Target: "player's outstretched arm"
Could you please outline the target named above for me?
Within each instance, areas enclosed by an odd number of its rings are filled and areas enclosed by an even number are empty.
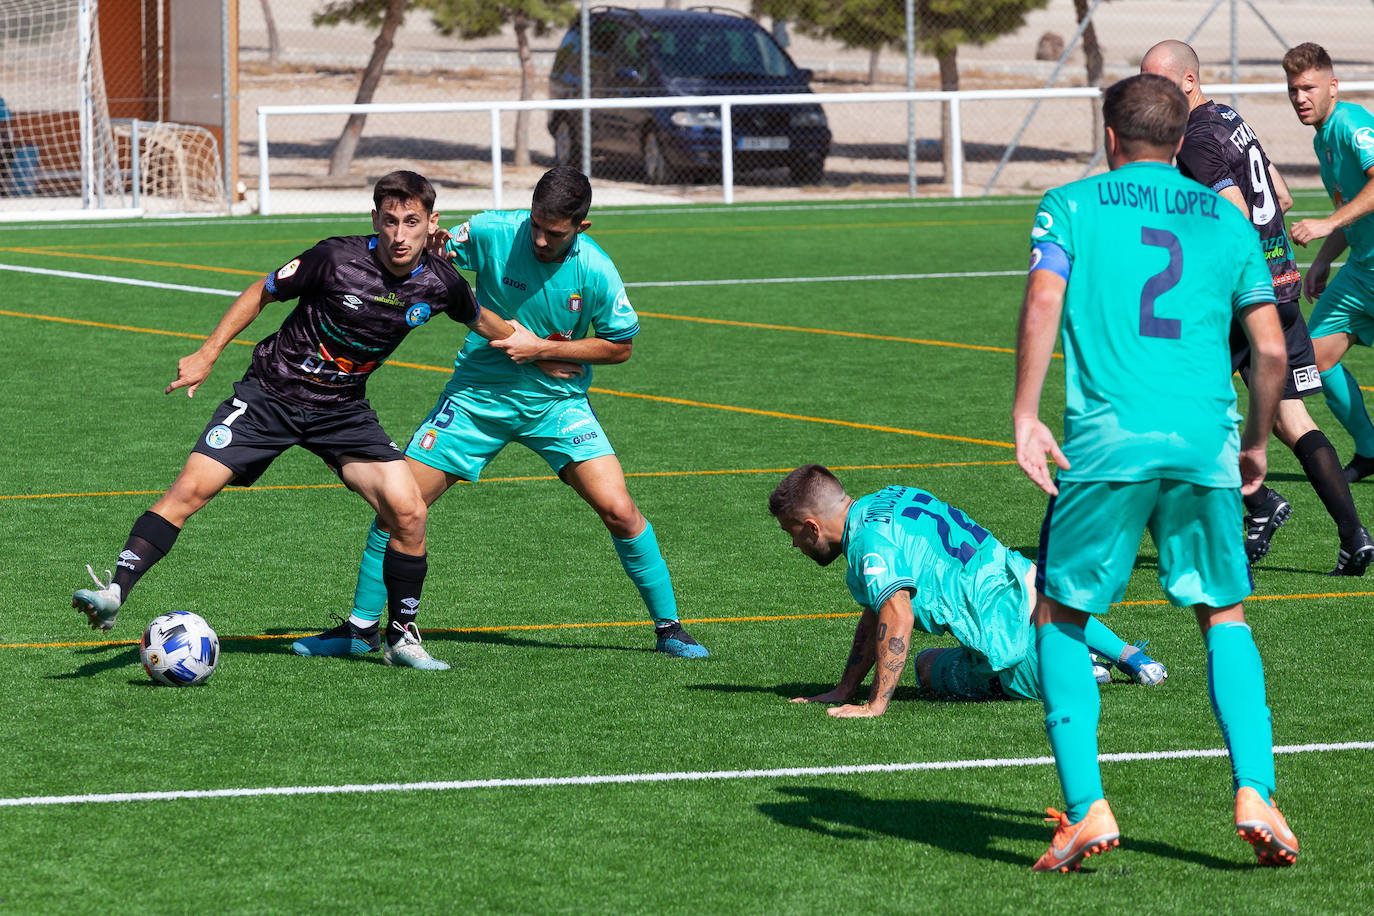
[[[1057,490],[1050,473],[1047,456],[1052,457],[1059,467],[1068,468],[1069,464],[1050,430],[1038,417],[1044,380],[1053,354],[1053,349],[1059,330],[1066,280],[1050,270],[1032,270],[1027,279],[1025,295],[1018,327],[1016,385],[1012,414],[1017,462],[1025,474],[1046,493],[1056,495]]]
[[[163,392],[168,394],[177,389],[185,387],[189,399],[208,377],[216,360],[226,346],[255,320],[267,303],[277,301],[265,290],[266,280],[265,276],[253,284],[237,297],[221,318],[215,329],[198,350],[178,361],[177,377]]]
[[[790,701],[796,703],[814,702],[819,703],[845,703],[849,701],[873,666],[876,656],[876,633],[879,617],[871,610],[864,607],[857,625],[850,654],[838,686],[827,692],[812,697],[797,697]]]
[[[1367,181],[1355,196],[1341,205],[1329,216],[1325,218],[1300,220],[1292,225],[1289,234],[1293,241],[1305,247],[1313,239],[1328,236],[1341,229],[1374,212],[1374,165],[1365,171]]]
[[[828,715],[841,718],[877,717],[883,714],[892,698],[908,657],[914,620],[909,591],[899,588],[881,607],[877,616],[877,626],[875,636],[877,668],[869,700],[866,704],[834,707],[827,710]]]
[[[1271,302],[1249,308],[1241,315],[1241,323],[1250,342],[1252,367],[1246,421],[1241,441],[1240,462],[1243,494],[1253,493],[1260,485],[1267,471],[1266,447],[1283,390],[1287,363],[1287,349],[1276,308]]]

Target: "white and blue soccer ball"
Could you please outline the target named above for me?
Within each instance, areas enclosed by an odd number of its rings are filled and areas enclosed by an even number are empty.
[[[203,618],[193,612],[175,611],[158,617],[149,623],[142,637],[140,655],[143,665],[150,676],[157,683],[170,686],[191,686],[205,682],[215,670],[219,656],[219,642],[217,634]]]

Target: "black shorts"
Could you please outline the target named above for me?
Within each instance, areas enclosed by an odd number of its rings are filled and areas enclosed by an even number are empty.
[[[1311,340],[1298,300],[1277,304],[1278,313],[1285,340],[1288,356],[1287,370],[1282,398],[1288,400],[1304,398],[1322,392],[1322,385]],[[1250,348],[1248,339],[1239,321],[1233,321],[1230,340],[1233,371],[1239,372],[1248,388],[1250,373]]]
[[[219,405],[192,451],[207,456],[236,472],[232,485],[245,487],[255,482],[277,456],[296,444],[318,455],[337,474],[345,457],[374,461],[403,460],[403,453],[380,425],[377,416],[365,399],[323,408],[307,408],[288,402],[266,391],[256,379],[246,377],[234,384],[234,395]]]

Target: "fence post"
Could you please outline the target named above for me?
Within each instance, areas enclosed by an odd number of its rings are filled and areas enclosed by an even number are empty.
[[[258,115],[259,197],[258,202],[258,213],[264,216],[271,215],[270,202],[268,148],[267,127],[267,115],[259,108]]]
[[[491,133],[491,150],[493,209],[502,210],[502,153],[500,129],[500,108],[493,107],[490,111]]]
[[[721,140],[722,144],[721,159],[723,194],[723,203],[728,204],[733,204],[733,156],[732,105],[724,102],[721,106]]]

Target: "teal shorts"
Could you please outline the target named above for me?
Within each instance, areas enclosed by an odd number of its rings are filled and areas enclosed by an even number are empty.
[[[1352,333],[1363,346],[1370,346],[1374,340],[1374,270],[1347,262],[1340,270],[1321,295],[1313,309],[1308,322],[1310,336],[1314,339],[1339,333]]]
[[[925,650],[939,653],[932,662],[929,674],[931,683],[921,685],[940,699],[971,700],[984,700],[1002,698],[1039,700],[1036,650],[1032,639],[1027,655],[1011,668],[995,671],[982,654],[963,646],[940,650]]]
[[[569,463],[615,454],[586,397],[529,399],[518,395],[485,393],[479,398],[464,391],[452,392],[446,390],[425,421],[416,429],[405,452],[407,457],[475,483],[485,467],[508,443],[519,442],[539,454],[557,475]]]
[[[1241,526],[1242,504],[1238,488],[1213,488],[1176,480],[1158,479],[1135,482],[1059,482],[1059,495],[1051,499],[1042,529],[1036,586],[1040,592],[1072,609],[1100,615],[1122,598],[1137,557],[1143,531],[1148,527],[1158,552],[1158,578],[1170,602],[1180,606],[1227,607],[1244,599],[1253,590]]]

